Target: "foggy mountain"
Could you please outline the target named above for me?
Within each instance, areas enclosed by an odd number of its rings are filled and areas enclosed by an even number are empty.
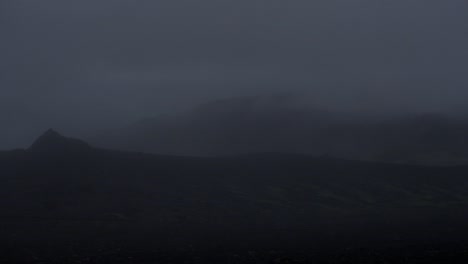
[[[397,264],[468,263],[468,82],[468,0],[411,0],[376,1],[372,0],[180,0],[168,1],[94,0],[0,0],[0,165],[0,264],[224,264],[296,264],[393,263]]]
[[[468,164],[468,117],[432,114],[409,114],[397,116],[388,116],[327,111],[315,108],[286,95],[278,96],[257,96],[229,98],[203,104],[192,111],[177,115],[148,119],[127,127],[105,133],[90,140],[96,145],[108,148],[164,154],[207,156],[269,152],[297,153],[362,160],[426,164]]]

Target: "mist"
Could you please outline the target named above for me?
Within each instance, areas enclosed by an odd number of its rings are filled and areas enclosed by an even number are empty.
[[[0,263],[274,263],[278,264],[333,263],[468,263],[468,108],[466,102],[468,95],[468,0],[455,0],[61,0],[0,0]]]
[[[188,110],[201,103],[220,98],[289,92],[307,95],[310,104],[319,108],[343,111],[395,113],[410,112],[465,112],[464,99],[468,95],[466,71],[468,64],[468,2],[460,0],[447,1],[425,0],[404,1],[336,0],[310,1],[210,0],[150,1],[98,0],[75,1],[53,0],[34,1],[22,0],[5,0],[0,3],[0,125],[0,149],[26,147],[43,130],[53,127],[73,136],[82,136],[158,115]]]

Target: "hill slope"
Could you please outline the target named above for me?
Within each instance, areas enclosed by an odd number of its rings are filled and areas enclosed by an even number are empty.
[[[456,118],[427,114],[390,118],[367,117],[344,113],[333,113],[316,109],[279,97],[243,97],[215,101],[202,105],[191,112],[172,117],[149,119],[119,130],[111,131],[92,139],[93,144],[108,148],[163,154],[206,156],[228,155],[264,152],[280,152],[309,154],[318,156],[325,155],[342,158],[402,163],[431,164],[468,164],[468,121],[463,118]]]
[[[151,245],[161,247],[215,244],[245,243],[250,246],[284,246],[286,242],[304,246],[314,243],[340,245],[366,243],[370,241],[391,241],[396,237],[407,239],[450,239],[464,235],[467,226],[464,222],[468,200],[468,167],[430,167],[361,162],[296,155],[271,153],[213,158],[181,157],[120,152],[93,148],[82,142],[49,132],[29,149],[0,153],[0,174],[2,178],[0,208],[0,219],[3,227],[0,242],[6,245],[28,245],[58,247],[70,241],[86,241],[91,248],[107,247],[116,241],[132,242],[140,248]]]

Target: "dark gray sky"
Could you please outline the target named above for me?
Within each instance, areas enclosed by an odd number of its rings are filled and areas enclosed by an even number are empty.
[[[179,0],[1,0],[0,6],[0,149],[27,145],[37,133],[49,127],[55,127],[68,133],[79,135],[161,113],[177,111],[213,98],[287,91],[307,91],[313,103],[321,107],[370,111],[446,111],[463,108],[468,94],[468,0]]]

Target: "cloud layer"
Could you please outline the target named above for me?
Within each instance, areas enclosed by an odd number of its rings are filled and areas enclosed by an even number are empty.
[[[80,134],[164,112],[177,111],[211,98],[292,90],[308,92],[317,104],[331,108],[392,111],[404,109],[410,111],[447,111],[462,107],[468,94],[466,71],[468,67],[468,2],[461,0],[446,1],[432,0],[400,0],[392,1],[358,0],[281,1],[277,0],[165,0],[158,1],[98,0],[73,1],[69,0],[5,0],[0,2],[0,109],[0,122],[5,128],[0,134],[0,149],[24,145],[39,131],[50,126]]]

